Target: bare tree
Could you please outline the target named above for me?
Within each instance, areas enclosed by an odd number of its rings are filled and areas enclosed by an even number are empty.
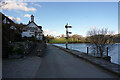
[[[106,47],[113,42],[112,36],[110,32],[109,34],[109,31],[106,29],[102,29],[96,30],[98,29],[95,29],[88,31],[87,35],[88,33],[88,38],[87,38],[90,43],[91,43],[90,46],[91,46],[93,50],[96,50],[94,51],[98,53],[96,54],[101,56],[99,57],[103,57],[103,53],[106,53]],[[111,44],[110,46],[112,46]]]
[[[61,38],[64,38],[66,36],[63,34],[62,33]]]
[[[70,37],[73,38],[75,40],[84,40],[84,37],[80,35],[75,34]]]

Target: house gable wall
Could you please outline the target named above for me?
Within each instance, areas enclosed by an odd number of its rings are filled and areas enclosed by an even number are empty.
[[[31,23],[28,25],[27,24],[28,27],[32,27],[36,28],[37,27],[33,22]]]
[[[37,28],[38,31],[42,32],[42,31],[39,27],[38,29],[38,25],[37,27],[32,21],[31,23],[27,25],[27,27],[32,28]]]

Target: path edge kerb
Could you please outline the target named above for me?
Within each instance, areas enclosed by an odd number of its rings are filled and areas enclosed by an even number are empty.
[[[99,64],[97,64],[87,59],[76,54],[75,54],[68,49],[66,49],[62,47],[54,45],[51,46],[55,46],[55,47],[60,49],[71,54],[75,56],[88,62],[99,67],[112,73],[113,74],[118,75],[116,76],[120,77],[120,73],[115,72]]]

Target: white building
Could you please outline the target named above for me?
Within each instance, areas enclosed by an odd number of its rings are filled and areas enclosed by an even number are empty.
[[[34,21],[34,17],[35,16],[31,15],[31,21],[29,21],[29,22],[25,28],[23,28],[22,37],[30,37],[34,36],[35,37],[36,35],[37,40],[42,40],[43,38],[43,33],[42,26],[38,26]]]

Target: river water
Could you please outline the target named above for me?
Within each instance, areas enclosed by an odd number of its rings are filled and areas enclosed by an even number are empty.
[[[109,51],[108,55],[111,56],[111,62],[116,64],[120,64],[120,44],[114,44],[110,49],[109,47]],[[90,47],[86,44],[68,44],[68,48],[71,49],[76,50],[87,53],[87,49],[85,48]],[[55,44],[53,45],[64,47],[65,49],[65,44]],[[90,51],[91,50],[93,50],[89,48],[89,50],[89,54],[93,54],[91,52],[93,51]]]

